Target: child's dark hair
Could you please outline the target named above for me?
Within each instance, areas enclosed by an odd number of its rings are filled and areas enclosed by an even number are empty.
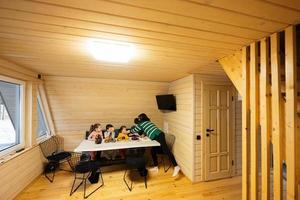
[[[107,124],[106,126],[106,130],[107,130],[112,127],[115,127],[111,124]]]
[[[140,120],[137,118],[135,118],[134,121],[135,124],[139,124]]]
[[[139,122],[150,121],[150,117],[149,119],[148,116],[144,113],[140,113],[142,114],[138,115]]]
[[[124,126],[124,125],[120,127],[119,132],[120,134],[124,128],[126,129],[126,126]]]
[[[101,126],[101,124],[99,123],[94,123],[96,124],[92,124],[90,127],[90,129],[89,133],[92,133],[94,131],[96,131],[94,130]]]

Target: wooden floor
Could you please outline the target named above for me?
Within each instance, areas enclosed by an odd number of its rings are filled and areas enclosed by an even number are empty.
[[[92,200],[141,200],[154,200],[158,199],[171,200],[180,200],[185,199],[194,200],[203,200],[201,199],[210,200],[241,200],[241,177],[236,177],[222,180],[192,184],[186,177],[181,174],[178,178],[172,178],[171,176],[172,170],[164,174],[161,168],[158,174],[150,173],[148,180],[148,189],[144,188],[143,181],[138,179],[133,184],[134,187],[132,192],[129,192],[122,179],[124,171],[121,170],[112,172],[104,172],[103,175],[105,185],[87,199]],[[81,188],[70,197],[69,194],[73,179],[73,174],[68,172],[60,171],[55,178],[54,182],[50,183],[44,176],[41,176],[36,180],[15,199],[20,200],[50,200],[83,199],[83,190]],[[94,185],[88,187],[88,189],[92,189]]]

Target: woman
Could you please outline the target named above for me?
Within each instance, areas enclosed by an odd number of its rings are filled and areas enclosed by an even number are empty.
[[[166,143],[165,136],[165,135],[156,125],[152,123],[145,113],[143,113],[138,116],[138,122],[136,126],[132,129],[131,130],[132,133],[144,132],[151,140],[155,140],[160,143],[162,151],[168,156],[174,167],[173,176],[177,176],[180,170],[180,167],[178,166],[173,154],[172,153],[169,149]],[[151,149],[152,159],[153,159],[154,167],[151,171],[155,171],[158,172],[157,147],[156,149],[155,147]]]

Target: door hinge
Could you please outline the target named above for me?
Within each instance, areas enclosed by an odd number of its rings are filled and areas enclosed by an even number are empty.
[[[232,167],[234,164],[234,160],[232,160]]]

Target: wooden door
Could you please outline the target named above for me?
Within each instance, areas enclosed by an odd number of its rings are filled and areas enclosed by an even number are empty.
[[[231,86],[204,85],[203,96],[203,129],[204,137],[203,135],[204,142],[205,170],[205,175],[204,177],[206,181],[211,180],[229,177],[231,176],[231,169],[233,164],[232,157],[232,131],[232,123],[233,119],[232,106],[233,99],[232,90]]]

